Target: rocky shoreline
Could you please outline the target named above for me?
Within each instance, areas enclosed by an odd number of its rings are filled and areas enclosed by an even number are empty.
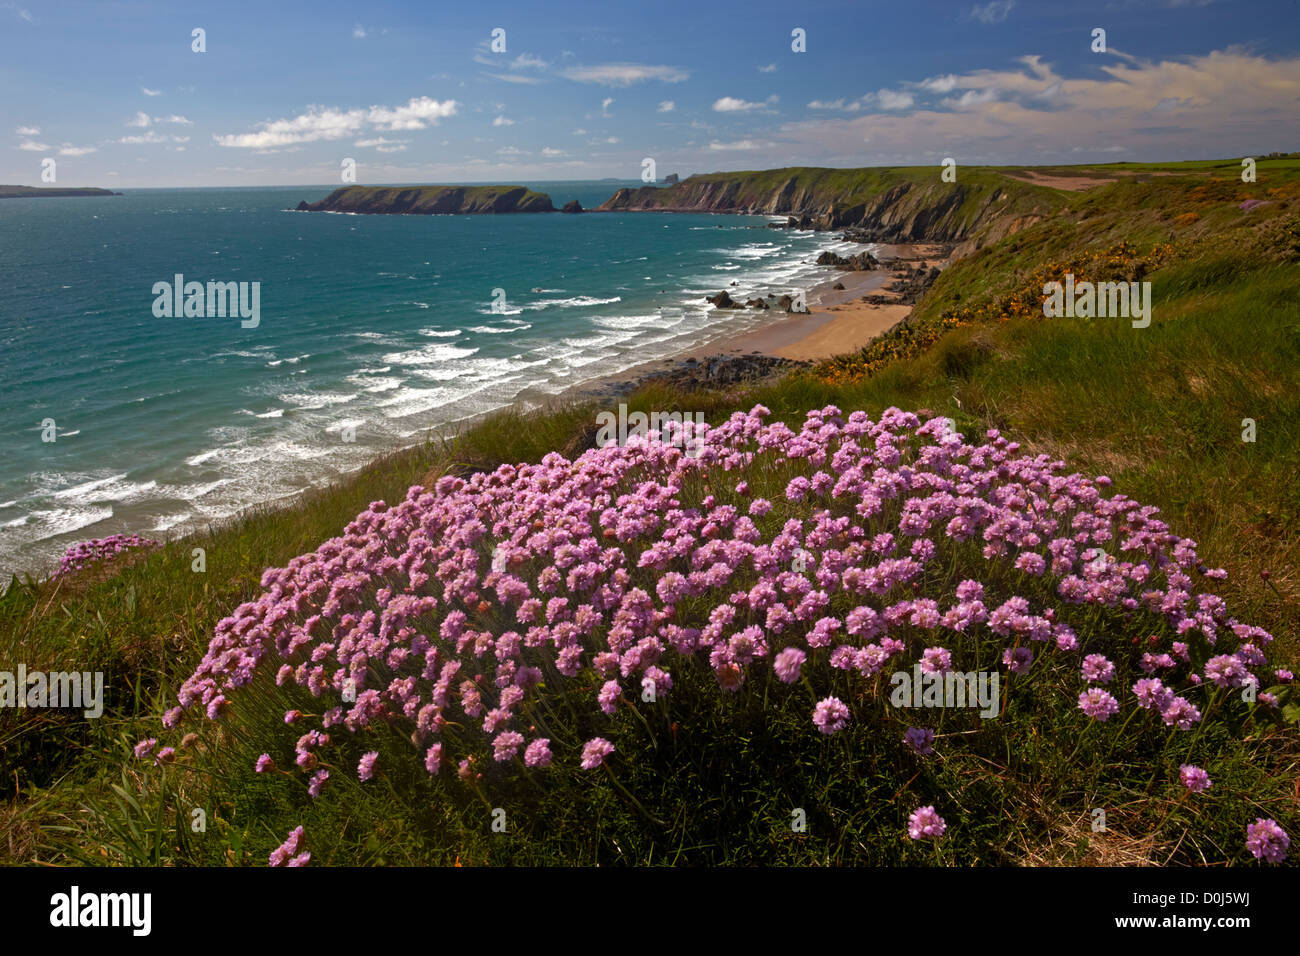
[[[701,358],[690,357],[663,360],[660,364],[668,367],[638,372],[626,377],[618,377],[582,387],[574,395],[580,399],[603,399],[624,397],[647,385],[659,384],[686,390],[712,390],[755,385],[778,378],[795,369],[809,367],[813,364],[754,352],[747,355],[714,355]]]

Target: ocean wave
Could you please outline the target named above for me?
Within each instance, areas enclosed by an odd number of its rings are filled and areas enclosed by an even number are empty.
[[[333,405],[346,403],[354,400],[358,397],[358,393],[335,393],[321,392],[319,393],[290,393],[278,395],[279,400],[290,404],[301,410],[315,410]]]
[[[187,512],[176,514],[159,516],[156,523],[151,530],[156,533],[165,532],[178,525],[190,519],[191,515]]]
[[[458,329],[447,330],[427,329],[420,329],[419,334],[430,337],[440,338],[457,336],[463,334],[462,330]]]
[[[593,323],[602,328],[621,331],[632,329],[652,328],[670,326],[680,323],[684,317],[672,314],[675,310],[669,310],[667,315],[658,313],[626,316],[599,316],[592,319]]]
[[[609,347],[636,337],[637,333],[635,330],[624,330],[620,331],[611,331],[604,334],[589,338],[564,338],[560,340],[565,344],[575,348],[582,349],[593,347]]]
[[[470,327],[468,331],[480,334],[503,334],[522,331],[532,327],[530,323],[520,323],[520,324],[507,327],[479,326]]]
[[[382,360],[389,363],[405,366],[420,365],[450,361],[471,356],[480,350],[476,347],[460,348],[449,345],[435,344],[404,352],[395,352],[384,355]]]
[[[74,532],[89,527],[113,516],[113,509],[109,507],[71,507],[49,510],[35,510],[26,517],[34,520],[30,523],[38,532],[33,536],[33,540],[42,540]],[[24,521],[23,527],[27,526],[29,522]]]
[[[156,481],[140,483],[128,481],[126,472],[81,482],[65,488],[50,492],[50,497],[59,500],[74,500],[82,504],[90,504],[110,502],[124,502],[135,499],[156,488]]]

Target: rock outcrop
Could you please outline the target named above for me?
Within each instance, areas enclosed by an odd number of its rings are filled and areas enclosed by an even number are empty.
[[[562,207],[561,212],[571,214],[582,213],[585,211],[579,201],[575,199],[568,202]]]
[[[1018,230],[1057,209],[1065,200],[1059,191],[1009,178],[994,171],[978,169],[962,170],[958,182],[942,182],[937,169],[823,169],[795,168],[742,173],[717,173],[690,177],[671,187],[621,188],[597,208],[601,211],[669,211],[788,216],[785,223],[769,223],[772,228],[817,229],[851,229],[861,242],[946,242],[982,245]]]
[[[821,254],[816,261],[816,265],[829,265],[847,271],[867,271],[874,270],[879,264],[875,257],[866,251],[847,257],[843,257],[833,252],[827,251]]]
[[[531,212],[555,212],[549,195],[530,191],[524,186],[416,186],[412,187],[348,186],[336,190],[324,199],[314,203],[299,202],[299,211],[324,211],[366,214],[497,214]]]

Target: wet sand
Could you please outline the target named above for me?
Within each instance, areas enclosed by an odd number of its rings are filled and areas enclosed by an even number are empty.
[[[869,271],[838,271],[807,291],[808,312],[795,314],[773,312],[771,322],[759,328],[710,341],[667,358],[658,359],[574,388],[572,395],[578,397],[629,391],[650,375],[720,357],[735,359],[751,356],[769,356],[810,363],[859,350],[908,316],[913,306],[901,303],[875,304],[862,301],[865,295],[891,294],[887,286],[894,281],[893,270],[883,267]],[[940,245],[923,243],[919,244],[878,244],[877,253],[882,263],[895,259],[945,268],[949,264]]]

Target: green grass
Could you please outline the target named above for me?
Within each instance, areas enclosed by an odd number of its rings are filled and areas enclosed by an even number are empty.
[[[104,670],[110,697],[103,718],[89,722],[59,711],[0,711],[0,852],[11,862],[260,865],[294,825],[305,825],[315,863],[631,863],[954,864],[1253,861],[1242,848],[1242,828],[1258,816],[1273,816],[1296,838],[1300,816],[1292,788],[1300,758],[1298,734],[1216,704],[1226,716],[1192,737],[1141,724],[1091,727],[1061,701],[1068,674],[1045,667],[998,722],[944,714],[942,759],[921,761],[906,751],[869,685],[832,685],[856,711],[852,730],[824,739],[808,722],[811,688],[762,678],[737,695],[719,695],[708,668],[679,666],[668,698],[621,709],[612,726],[592,715],[591,686],[574,686],[533,715],[561,746],[600,732],[619,747],[609,771],[587,773],[562,760],[544,774],[489,768],[475,787],[426,776],[397,732],[364,746],[381,751],[381,775],[364,785],[343,765],[320,801],[308,799],[301,776],[255,776],[251,764],[263,751],[292,768],[285,708],[317,704],[260,680],[236,697],[234,718],[192,727],[199,737],[175,765],[153,769],[129,757],[134,741],[159,734],[159,716],[201,656],[218,620],[258,593],[261,572],[317,547],[375,499],[395,501],[432,476],[537,459],[555,449],[572,458],[594,441],[596,405],[576,403],[525,416],[511,411],[479,423],[451,442],[426,442],[281,510],[261,510],[108,572],[67,581],[17,583],[0,600],[0,657],[38,669]],[[657,385],[628,400],[632,409],[703,411],[711,422],[760,402],[791,424],[826,403],[875,415],[890,405],[948,415],[971,437],[991,427],[1086,474],[1109,474],[1115,491],[1159,507],[1174,530],[1197,540],[1205,563],[1231,572],[1218,588],[1237,617],[1275,633],[1274,662],[1295,664],[1300,646],[1300,488],[1300,278],[1287,237],[1294,220],[1291,172],[1259,185],[1284,190],[1261,217],[1236,211],[1239,182],[1124,181],[1068,197],[1056,216],[966,258],[947,270],[916,312],[922,323],[957,305],[988,302],[1043,265],[1119,240],[1175,242],[1179,254],[1152,274],[1156,305],[1147,330],[1108,320],[1007,321],[954,329],[927,352],[858,381],[833,384],[805,374],[753,391],[682,393]],[[905,839],[905,816],[920,802],[937,802],[951,833],[937,851]],[[1180,801],[1169,781],[1187,760],[1207,768],[1216,784],[1202,799]],[[1102,615],[1084,623],[1100,642],[1126,639],[1123,623]],[[774,495],[788,475],[753,474],[754,493]],[[1108,832],[1091,832],[1092,809],[1107,809]],[[506,810],[506,833],[490,829],[495,806]],[[1256,421],[1256,442],[1241,441],[1243,418]],[[952,567],[973,567],[980,559],[956,550]],[[192,571],[193,548],[205,549],[206,572]],[[806,832],[790,829],[795,809],[806,813]],[[1189,211],[1201,217],[1184,228],[1169,223]],[[190,827],[196,808],[206,814],[206,832]]]

